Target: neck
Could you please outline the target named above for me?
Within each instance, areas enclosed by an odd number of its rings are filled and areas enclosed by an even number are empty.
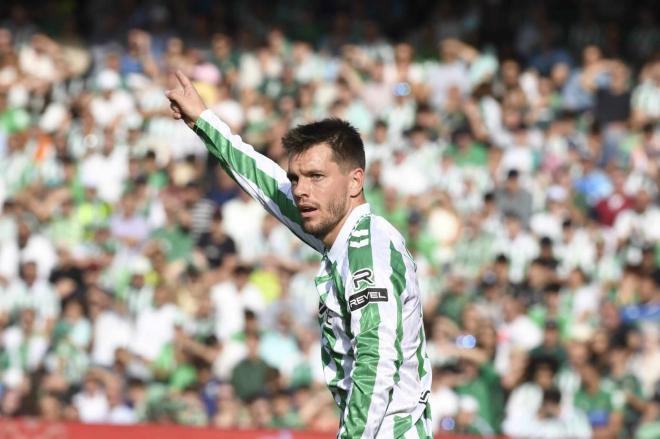
[[[349,208],[340,221],[324,236],[321,239],[327,249],[331,248],[340,232],[343,226],[350,215],[355,208],[367,202],[362,194],[360,196],[351,199]]]

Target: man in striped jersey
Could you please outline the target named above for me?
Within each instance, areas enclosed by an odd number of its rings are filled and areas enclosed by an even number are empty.
[[[209,110],[185,75],[177,71],[178,87],[167,92],[174,118],[184,120],[204,141],[209,150],[238,184],[302,240],[322,254],[323,258],[316,285],[320,298],[319,317],[322,333],[322,359],[327,383],[342,413],[338,438],[431,438],[431,419],[428,399],[431,381],[431,368],[426,352],[419,290],[414,263],[400,234],[384,218],[372,214],[363,193],[365,160],[363,143],[357,131],[347,123],[336,119],[328,119],[291,129],[282,139],[289,156],[288,172],[246,144]]]

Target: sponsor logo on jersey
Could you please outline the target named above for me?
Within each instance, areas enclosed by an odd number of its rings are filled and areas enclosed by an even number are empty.
[[[388,302],[388,294],[387,289],[383,288],[376,288],[370,287],[362,290],[356,293],[349,297],[349,308],[351,312],[361,309],[369,303],[380,302]]]
[[[352,278],[354,290],[359,290],[361,286],[360,282],[366,283],[366,286],[374,286],[374,280],[373,271],[368,268],[365,269],[361,269],[352,274]]]

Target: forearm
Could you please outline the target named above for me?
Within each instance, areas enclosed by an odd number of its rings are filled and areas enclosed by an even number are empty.
[[[295,205],[286,173],[279,165],[262,154],[258,153],[252,146],[243,142],[240,136],[231,133],[229,127],[223,122],[211,111],[207,109],[202,113],[195,123],[194,130],[204,142],[210,153],[217,157],[224,170],[236,181],[238,185],[300,238],[318,251],[322,251],[323,247],[322,243],[302,230],[300,214]]]

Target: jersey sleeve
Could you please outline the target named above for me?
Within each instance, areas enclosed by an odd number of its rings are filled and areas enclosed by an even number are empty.
[[[350,315],[350,335],[355,358],[351,376],[351,385],[342,415],[342,425],[337,438],[374,438],[378,433],[386,413],[395,384],[399,379],[399,370],[403,361],[402,344],[403,335],[402,322],[402,296],[406,286],[406,270],[402,255],[387,236],[371,236],[371,217],[365,217],[348,238],[348,260],[350,273],[347,277],[345,285],[346,308]]]
[[[258,153],[252,146],[243,142],[240,136],[231,133],[229,127],[216,116],[212,111],[207,109],[200,115],[195,124],[194,131],[204,142],[208,150],[217,158],[224,169],[237,183],[243,189],[303,241],[321,253],[324,247],[321,241],[303,230],[300,214],[295,205],[291,189],[291,185],[284,170],[279,165],[262,154]]]

